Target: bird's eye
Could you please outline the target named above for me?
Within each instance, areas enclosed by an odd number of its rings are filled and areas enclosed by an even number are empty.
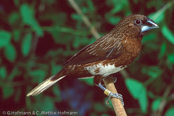
[[[137,25],[141,25],[142,23],[142,21],[138,19],[137,19],[133,22]]]

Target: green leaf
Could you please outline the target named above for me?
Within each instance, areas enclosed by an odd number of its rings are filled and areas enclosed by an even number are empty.
[[[149,91],[148,92],[148,97],[152,99],[156,98],[156,97],[153,92]]]
[[[54,75],[58,73],[62,68],[62,66],[61,65],[57,65],[55,64],[57,63],[53,62],[51,64],[51,74]]]
[[[16,51],[15,47],[11,44],[10,44],[5,47],[5,51],[4,52],[6,57],[10,62],[14,62],[16,58]]]
[[[167,26],[165,24],[162,28],[162,33],[167,40],[171,43],[174,44],[174,36]]]
[[[166,49],[167,45],[165,41],[161,46],[161,49],[159,55],[158,56],[160,60],[163,56],[164,56],[166,52]]]
[[[61,92],[60,94],[60,90],[59,87],[56,85],[52,87],[53,89],[53,91],[56,96],[60,96]],[[60,101],[60,97],[56,100]]]
[[[72,19],[79,21],[83,20],[82,19],[80,15],[75,13],[74,13],[71,15]]]
[[[11,13],[8,19],[9,24],[14,25],[19,18],[19,14],[20,13],[15,12]]]
[[[111,11],[112,14],[114,14],[122,10],[123,8],[121,3],[122,2],[118,1],[116,2],[120,2],[119,4],[115,5],[114,6],[114,7]]]
[[[16,41],[16,42],[20,40],[20,31],[16,29],[16,30],[13,31],[14,40]]]
[[[94,4],[93,4],[92,0],[87,0],[87,3],[89,7],[90,12],[94,12],[95,10]]]
[[[61,97],[58,96],[61,96],[61,92],[57,84],[56,85],[52,87],[53,92],[55,95],[56,97],[57,95],[56,100],[58,102],[62,101],[61,100]]]
[[[20,8],[20,12],[22,17],[23,22],[28,25],[32,27],[35,32],[36,30],[36,32],[38,36],[43,36],[43,32],[37,21],[34,16],[34,12],[33,8],[30,7],[26,4],[22,4]]]
[[[158,109],[162,99],[160,98],[158,98],[154,100],[152,104],[152,110],[155,111]]]
[[[84,14],[88,12],[88,9],[87,8],[83,6],[82,8],[81,6],[81,9]]]
[[[5,79],[7,75],[6,68],[4,66],[0,68],[0,78]]]
[[[140,106],[141,106],[141,110],[144,112],[148,111],[147,110],[148,103],[147,96],[147,92],[145,88],[142,83],[139,82],[135,80],[131,79],[126,79],[126,85],[128,89],[132,96],[136,99],[138,99]]]
[[[152,33],[148,34],[147,35],[143,37],[142,42],[142,44],[144,44],[148,42],[152,42],[152,40],[156,39],[156,34]]]
[[[128,89],[132,96],[136,99],[139,97],[139,93],[141,92],[144,87],[143,84],[135,80],[131,79],[126,79],[126,85]]]
[[[174,54],[169,54],[167,57],[169,61],[173,64],[174,64]]]
[[[32,23],[35,23],[34,16],[34,12],[32,8],[31,8],[26,4],[22,4],[20,8],[20,12],[22,17],[22,19],[25,24],[32,25]]]
[[[47,73],[43,70],[39,69],[38,70],[34,70],[30,72],[30,75],[34,78],[33,81],[33,82],[40,83],[43,81],[46,74]]]
[[[4,99],[8,98],[13,94],[14,90],[12,87],[3,87],[2,91],[3,89],[3,98],[6,98]]]
[[[25,56],[27,56],[29,53],[31,47],[32,35],[30,32],[29,34],[27,34],[24,38],[23,42],[22,43],[22,48],[21,46],[22,50],[22,54]]]
[[[139,94],[138,100],[142,111],[144,113],[148,112],[147,111],[148,104],[147,93],[146,88],[145,90],[144,86]]]
[[[173,116],[174,112],[174,107],[170,107],[172,108],[168,109],[164,116]]]
[[[4,47],[10,43],[11,35],[9,32],[2,30],[0,32],[0,48],[3,47]]]
[[[72,35],[64,34],[61,33],[61,32],[54,30],[55,31],[51,31],[51,33],[53,37],[55,42],[61,44],[65,44],[65,45],[69,43],[70,42],[72,42],[72,37],[71,39]],[[65,39],[60,39],[60,38],[64,38]]]
[[[164,19],[165,12],[160,13],[162,12],[153,12],[155,13],[151,13],[148,17],[154,21],[155,23],[159,23],[165,20]]]
[[[39,25],[37,24],[39,23],[33,23],[32,27],[33,29],[37,34],[37,35],[41,37],[42,35],[43,37],[43,31]]]
[[[115,14],[121,11],[126,11],[124,12],[128,14],[125,15],[130,14],[129,12],[130,12],[129,4],[128,0],[109,0],[111,1],[106,1],[108,5],[113,6],[112,11],[111,9],[110,13]]]
[[[119,17],[113,16],[109,18],[109,22],[114,25],[115,25],[122,19]]]
[[[13,71],[9,73],[11,74],[8,75],[8,81],[12,81],[16,76],[21,74],[21,71],[17,65],[16,64],[12,70]],[[28,66],[28,65],[27,64],[27,66]]]
[[[54,101],[49,97],[44,97],[44,99],[40,100],[41,101],[36,103],[36,104],[38,108],[40,108],[41,111],[52,111],[54,107]]]
[[[74,48],[78,48],[81,44],[80,39],[77,37],[76,37],[73,42],[73,46]]]
[[[85,38],[81,39],[82,38],[77,36],[74,40],[73,43],[73,47],[76,48],[77,48],[82,45],[87,45],[91,44],[89,39],[84,37]]]
[[[145,67],[142,69],[142,73],[147,74],[152,78],[155,78],[153,79],[160,77],[160,76],[162,73],[163,72],[162,69],[156,66],[153,66],[149,67]]]
[[[80,80],[86,83],[91,86],[93,86],[94,85],[93,80],[93,78],[79,78]]]

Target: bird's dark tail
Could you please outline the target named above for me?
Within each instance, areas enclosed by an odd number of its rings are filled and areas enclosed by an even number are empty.
[[[55,75],[53,76],[52,76],[46,80],[42,82],[42,83],[37,86],[26,95],[29,96],[33,96],[37,95],[41,93],[57,82],[66,76],[62,76],[57,79],[54,80],[53,77],[54,79],[56,75]]]

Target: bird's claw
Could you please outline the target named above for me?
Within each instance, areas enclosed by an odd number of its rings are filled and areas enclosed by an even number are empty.
[[[102,89],[104,91],[104,95],[105,93],[108,97],[109,96],[107,100],[106,99],[106,104],[110,107],[112,106],[109,106],[109,99],[110,101],[111,97],[114,97],[120,100],[121,101],[123,106],[124,106],[123,98],[121,94],[116,93],[112,93],[111,91],[107,89],[103,86],[101,84],[100,82],[97,86],[97,84],[95,85]]]
[[[114,97],[120,100],[121,101],[123,106],[124,106],[124,103],[123,98],[121,94],[115,93],[110,92],[109,96],[106,101],[107,106],[111,107],[109,104],[109,99],[110,101],[111,97]]]
[[[113,83],[116,83],[117,79],[116,77],[112,76],[109,77],[113,80]]]

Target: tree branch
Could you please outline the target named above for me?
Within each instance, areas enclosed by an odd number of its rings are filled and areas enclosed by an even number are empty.
[[[93,27],[88,19],[83,13],[79,7],[74,0],[68,0],[69,2],[75,10],[82,18],[82,19],[86,25],[88,27],[89,27],[90,30],[94,37],[97,39],[100,37],[99,33],[98,33],[94,27]],[[120,100],[116,98],[111,98],[111,101],[113,105],[115,113],[117,114],[115,115],[122,116],[127,116],[127,115],[123,106]],[[114,84],[112,80],[109,79],[111,78],[108,78],[104,80],[104,83],[107,89],[114,93],[117,93],[117,91]],[[127,72],[125,71],[121,73],[124,77],[125,75],[128,76]]]
[[[127,116],[127,115],[123,106],[120,100],[116,98],[113,98],[112,96],[111,100],[114,110],[117,116]],[[106,78],[105,80],[104,78],[104,83],[107,89],[111,91],[113,93],[118,93],[116,89],[112,79],[110,78]]]

